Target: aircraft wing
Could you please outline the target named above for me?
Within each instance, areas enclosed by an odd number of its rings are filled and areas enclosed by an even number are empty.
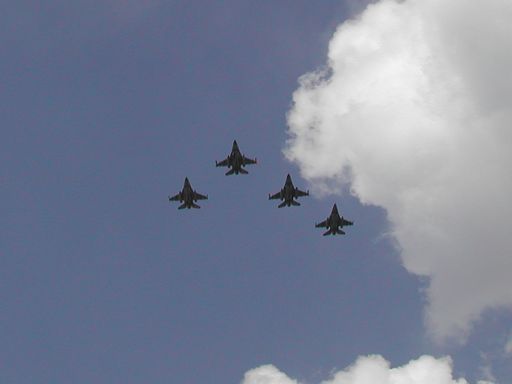
[[[180,201],[181,199],[181,193],[179,193],[175,195],[171,197],[170,195],[169,197],[169,201]]]
[[[323,228],[328,227],[328,225],[327,220],[325,220],[320,223],[315,224],[315,227],[319,228],[323,227],[325,227]]]
[[[297,188],[296,187],[295,193],[297,197],[305,196],[309,196],[309,191],[306,192],[302,191]]]
[[[281,199],[281,192],[279,192],[273,195],[270,195],[269,193],[269,199]]]
[[[219,162],[216,162],[216,166],[218,167],[223,166],[221,167],[228,166],[229,164],[229,157]]]
[[[204,200],[208,199],[208,196],[207,195],[203,195],[194,191],[193,196],[194,194],[193,199],[196,200]]]
[[[347,220],[342,217],[341,220],[341,225],[344,226],[348,226],[353,225],[353,222]]]
[[[255,159],[251,159],[244,156],[243,157],[244,164],[256,164],[257,162],[257,160]]]

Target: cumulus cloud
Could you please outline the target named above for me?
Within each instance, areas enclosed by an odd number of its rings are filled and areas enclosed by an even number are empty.
[[[431,356],[423,356],[416,360],[411,361],[407,364],[403,366],[395,368],[390,368],[390,363],[380,356],[376,355],[361,357],[351,366],[334,374],[330,379],[322,382],[322,384],[469,384],[464,378],[454,379],[452,373],[452,362],[450,358],[441,358],[437,359]],[[272,365],[266,365],[255,369],[246,373],[242,384],[299,384],[296,380],[291,379]],[[491,384],[493,383],[481,381],[477,384]]]
[[[371,5],[356,19],[344,22],[330,40],[327,67],[300,77],[300,87],[293,93],[293,105],[288,114],[289,138],[285,151],[287,158],[299,165],[303,176],[311,181],[317,193],[338,192],[343,184],[350,184],[352,193],[363,203],[386,208],[393,238],[397,240],[404,266],[412,273],[431,278],[427,291],[426,325],[436,341],[444,341],[451,337],[464,341],[474,323],[486,309],[508,308],[512,307],[512,237],[510,231],[512,184],[512,77],[509,72],[512,65],[512,1],[489,0],[484,3],[467,0],[383,0]]]
[[[241,384],[299,384],[296,380],[291,379],[285,374],[280,371],[272,365],[264,365],[257,368],[251,370],[245,373],[244,378]]]

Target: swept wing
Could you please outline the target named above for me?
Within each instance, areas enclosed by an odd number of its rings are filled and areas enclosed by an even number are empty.
[[[276,194],[270,195],[269,193],[269,199],[281,199],[281,192],[277,192]]]
[[[196,200],[204,200],[208,199],[208,196],[207,195],[203,195],[194,191],[193,194],[193,199]]]
[[[169,197],[169,201],[181,201],[182,199],[181,192],[179,192],[179,193],[171,197],[170,195]]]
[[[315,224],[315,227],[320,228],[324,228],[328,227],[328,221],[327,219],[325,220],[320,223]]]
[[[216,162],[216,166],[218,167],[222,167],[230,165],[229,164],[229,157],[219,162]]]
[[[257,159],[252,159],[248,158],[245,156],[243,156],[243,160],[244,164],[255,164],[257,163]]]
[[[309,196],[309,191],[302,191],[297,188],[296,187],[295,192],[296,197],[307,196]]]

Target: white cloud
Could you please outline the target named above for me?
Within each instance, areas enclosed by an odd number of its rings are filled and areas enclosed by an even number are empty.
[[[329,379],[321,383],[324,384],[469,384],[464,378],[456,379],[453,378],[452,369],[452,363],[450,358],[441,358],[437,359],[431,356],[423,356],[416,360],[411,361],[403,366],[395,368],[390,368],[390,363],[380,356],[375,355],[359,357],[355,363],[349,367],[336,373]],[[255,369],[246,373],[242,384],[299,384],[296,380],[291,379],[272,365],[266,365]],[[493,383],[480,381],[478,384],[491,384]]]
[[[512,242],[509,220],[512,215],[512,129],[512,77],[509,73],[512,63],[512,1],[489,0],[484,3],[467,0],[383,0],[366,8],[359,18],[346,22],[340,26],[330,41],[328,56],[328,69],[304,75],[293,97],[294,104],[288,115],[289,139],[285,152],[287,158],[299,164],[303,176],[311,181],[317,192],[338,190],[332,186],[350,183],[352,193],[365,203],[385,208],[405,266],[411,273],[431,278],[427,293],[426,323],[433,337],[440,342],[454,336],[463,342],[473,323],[485,310],[512,306]]]
[[[257,368],[251,370],[245,373],[244,378],[241,384],[298,384],[298,382],[289,378],[275,367],[272,365],[264,365]]]

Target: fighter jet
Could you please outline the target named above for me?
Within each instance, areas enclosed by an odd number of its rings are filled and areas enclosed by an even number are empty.
[[[285,184],[281,191],[273,195],[269,194],[269,200],[276,199],[285,200],[277,207],[281,208],[285,206],[289,206],[293,205],[298,206],[301,204],[293,199],[303,196],[309,196],[309,191],[304,192],[295,187],[293,183],[290,175],[288,173]]]
[[[323,234],[323,236],[341,234],[339,235],[343,235],[346,233],[340,229],[344,226],[350,226],[354,223],[347,220],[342,216],[340,218],[336,204],[333,205],[332,211],[329,217],[324,221],[320,223],[315,224],[315,227],[319,228],[321,227],[328,228],[328,231]]]
[[[194,203],[195,201],[208,199],[208,196],[203,195],[198,193],[194,190],[193,191],[191,184],[186,176],[184,183],[183,190],[174,196],[169,196],[169,201],[179,201],[184,203],[177,208],[181,209],[188,208],[186,209],[195,208],[200,208],[200,206]]]
[[[226,175],[239,174],[249,174],[243,167],[249,164],[257,164],[257,159],[251,159],[244,156],[240,151],[236,140],[234,140],[231,152],[226,159],[219,162],[216,161],[216,167],[222,167],[226,166],[232,168],[224,174]]]

